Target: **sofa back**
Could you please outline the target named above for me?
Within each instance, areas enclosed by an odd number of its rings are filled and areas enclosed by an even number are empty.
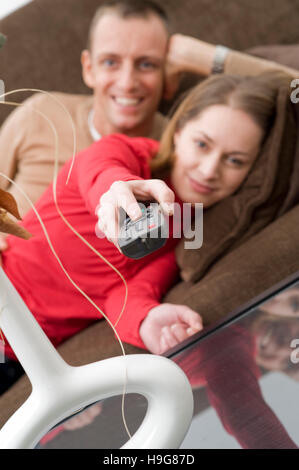
[[[103,0],[34,0],[0,21],[0,29],[8,38],[6,45],[0,51],[0,79],[4,80],[6,91],[25,87],[74,93],[89,93],[89,89],[84,84],[81,77],[80,52],[85,46],[89,24],[95,10]],[[299,43],[298,19],[299,15],[299,0],[224,0],[155,0],[167,10],[173,24],[173,31],[190,35],[215,44],[222,44],[240,50],[260,45]],[[11,110],[9,106],[1,106],[0,111],[0,125]],[[18,95],[15,99],[20,101],[31,94],[27,92]]]

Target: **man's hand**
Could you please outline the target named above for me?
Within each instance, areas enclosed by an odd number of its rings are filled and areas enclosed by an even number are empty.
[[[180,42],[183,35],[175,34],[170,37],[168,46],[168,50],[166,60],[165,70],[164,89],[163,98],[166,100],[170,100],[173,98],[179,87],[181,76],[183,71],[181,62],[180,57]]]
[[[183,72],[187,72],[201,75],[202,76],[208,76],[211,72],[212,65],[215,53],[216,46],[186,35],[178,34],[173,34],[169,40],[168,50],[166,59],[165,74],[165,89],[163,97],[167,100],[172,99],[179,86],[180,78]]]
[[[201,318],[199,314],[188,307],[184,305],[180,305],[165,303],[151,309],[151,310],[142,323],[139,332],[141,338],[148,350],[155,354],[162,354],[167,350],[175,346],[190,336],[200,331],[203,327]]]

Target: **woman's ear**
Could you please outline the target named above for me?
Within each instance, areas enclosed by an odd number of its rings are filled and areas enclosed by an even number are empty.
[[[93,89],[94,87],[94,77],[91,58],[91,55],[89,50],[86,49],[82,51],[81,55],[82,75],[84,82],[88,87]]]

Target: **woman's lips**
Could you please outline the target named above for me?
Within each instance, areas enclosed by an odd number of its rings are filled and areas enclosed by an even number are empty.
[[[199,193],[204,194],[209,194],[216,190],[213,188],[209,186],[203,185],[203,184],[196,181],[189,176],[188,179],[189,177],[190,184],[193,189],[194,190]]]

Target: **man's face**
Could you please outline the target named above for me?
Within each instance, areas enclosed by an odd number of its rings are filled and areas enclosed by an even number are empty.
[[[151,130],[154,115],[158,107],[163,92],[164,68],[166,57],[168,38],[164,23],[154,15],[150,15],[146,18],[122,18],[114,13],[107,13],[101,17],[94,31],[90,52],[83,51],[82,56],[83,76],[86,84],[94,90],[94,123],[98,131],[103,135],[117,132],[132,135],[148,135]]]

